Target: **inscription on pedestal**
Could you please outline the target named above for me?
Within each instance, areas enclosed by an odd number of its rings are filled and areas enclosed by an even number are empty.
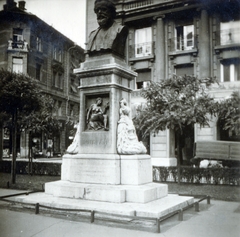
[[[98,145],[103,146],[105,147],[109,145],[109,141],[108,139],[104,139],[102,140],[83,140],[82,145]]]
[[[85,158],[80,158],[72,160],[70,159],[64,160],[62,166],[64,170],[69,172],[62,175],[62,180],[66,180],[74,182],[93,183],[104,183],[119,184],[120,182],[120,160],[118,159],[107,159],[103,160],[97,154],[96,159],[95,159],[93,155],[92,155]]]

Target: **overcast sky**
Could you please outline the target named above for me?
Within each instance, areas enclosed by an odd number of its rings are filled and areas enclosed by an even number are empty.
[[[37,16],[44,21],[75,42],[83,48],[85,48],[85,18],[86,6],[85,2],[88,0],[25,0],[26,4],[25,7],[27,12],[31,12],[33,14]],[[0,10],[3,10],[3,5],[6,4],[6,0],[0,0]],[[18,0],[14,1],[18,3]]]

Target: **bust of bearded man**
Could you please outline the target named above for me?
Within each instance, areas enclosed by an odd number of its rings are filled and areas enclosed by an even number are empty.
[[[94,11],[96,14],[99,27],[95,30],[90,33],[87,48],[87,53],[90,55],[88,56],[97,55],[100,53],[112,53],[123,58],[124,56],[124,52],[125,44],[128,33],[128,28],[119,24],[114,20],[116,16],[116,9],[113,3],[109,0],[95,0]]]

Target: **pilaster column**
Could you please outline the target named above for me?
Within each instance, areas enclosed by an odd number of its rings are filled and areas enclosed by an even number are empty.
[[[164,16],[158,16],[154,18],[157,20],[156,31],[156,75],[157,81],[164,79],[165,79],[166,74],[165,71],[165,59],[166,55],[165,48],[165,36],[164,23],[164,19],[163,21]]]
[[[210,38],[209,23],[209,19],[207,11],[208,10],[202,9],[201,12],[200,30],[199,41],[199,73],[200,78],[208,77],[211,75],[210,70]]]

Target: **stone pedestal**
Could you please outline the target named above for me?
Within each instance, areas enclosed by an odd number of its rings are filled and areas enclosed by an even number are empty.
[[[131,94],[137,74],[128,68],[124,61],[109,54],[99,57],[92,57],[87,59],[75,72],[80,79],[80,114],[79,121],[80,125],[79,130],[79,154],[67,154],[62,157],[62,170],[61,181],[48,183],[45,186],[45,193],[58,197],[73,198],[86,200],[119,203],[129,202],[142,203],[147,203],[160,198],[167,196],[168,192],[167,185],[163,184],[161,185],[152,183],[152,172],[151,157],[148,155],[119,155],[117,152],[117,130],[119,118],[119,111],[120,107],[119,103],[122,98],[126,99],[127,103],[131,105]],[[88,110],[99,96],[102,100],[102,105],[109,103],[109,108],[107,111],[108,124],[106,129],[93,130],[88,126],[87,119]]]
[[[61,180],[65,181],[76,182],[95,184],[115,184],[117,185],[121,183],[120,178],[120,159],[119,155],[115,154],[77,154],[75,155],[64,155],[62,162],[62,169],[61,174],[62,172]]]
[[[124,61],[110,55],[106,55],[99,57],[92,57],[86,60],[86,62],[81,65],[81,68],[74,71],[80,79],[80,88],[79,86],[80,94],[80,147],[79,154],[116,154],[117,128],[119,117],[119,101],[124,97],[130,105],[131,93],[133,87],[135,78],[137,74],[128,68]],[[95,100],[95,99],[99,97],[103,98],[103,106],[107,103],[109,103],[108,118],[108,123],[109,131],[97,131],[87,130],[86,123],[87,110]]]
[[[121,155],[120,163],[121,165],[121,184],[128,185],[137,185],[146,184],[152,182],[152,172],[151,157],[148,155]]]

